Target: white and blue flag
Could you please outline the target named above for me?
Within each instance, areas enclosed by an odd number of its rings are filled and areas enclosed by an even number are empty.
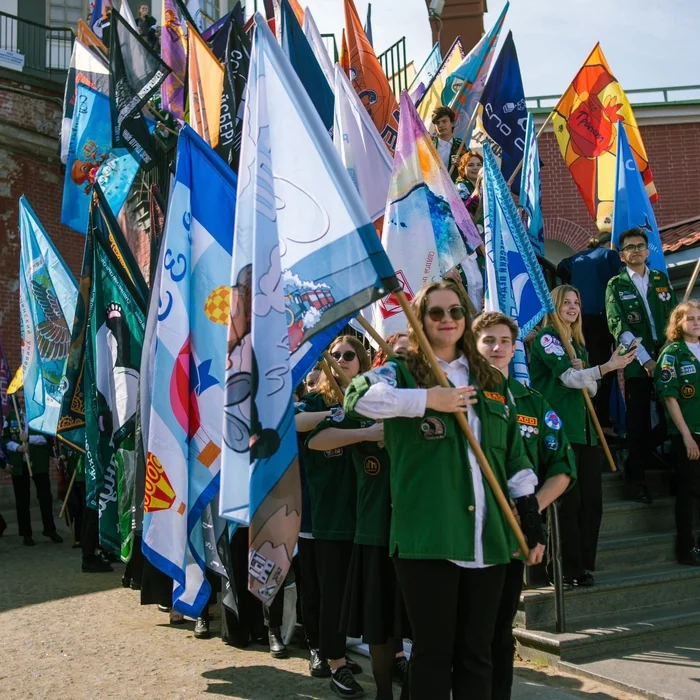
[[[534,116],[529,112],[526,132],[520,191],[519,198],[519,204],[526,214],[527,218],[527,231],[534,249],[537,254],[544,258],[544,226],[542,208],[540,169],[540,163],[537,136],[534,126]]]

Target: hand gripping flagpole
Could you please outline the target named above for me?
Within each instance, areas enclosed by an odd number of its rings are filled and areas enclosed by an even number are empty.
[[[584,387],[582,390],[586,407],[593,422],[595,429],[604,451],[606,457],[612,471],[615,472],[617,469],[598,418],[592,403],[588,390]],[[556,312],[550,315],[561,339],[568,356],[570,360],[577,359],[575,351],[563,328]]]
[[[529,549],[519,524],[508,501],[505,496],[479,443],[470,428],[464,413],[459,412],[454,414],[470,446],[476,457],[483,475],[489,484],[500,507],[518,542],[521,552],[525,557],[529,557]],[[395,293],[410,325],[413,329],[420,345],[430,363],[441,387],[449,388],[449,383],[420,324],[402,290]]]

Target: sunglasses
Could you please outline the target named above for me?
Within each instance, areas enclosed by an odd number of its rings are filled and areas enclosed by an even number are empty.
[[[441,307],[429,307],[426,312],[430,319],[435,322],[441,321],[448,315],[452,320],[457,321],[464,319],[466,315],[466,310],[461,306],[453,306],[448,309],[445,309]]]
[[[331,353],[331,358],[332,356],[334,360],[338,361],[342,358],[346,362],[352,362],[358,355],[353,351],[346,351],[342,353],[337,351]]]
[[[648,249],[648,245],[645,243],[640,244],[631,244],[626,246],[621,250],[624,252],[632,252],[637,251],[642,252]]]

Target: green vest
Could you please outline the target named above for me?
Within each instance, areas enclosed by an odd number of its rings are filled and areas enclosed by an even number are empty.
[[[646,308],[640,295],[626,268],[621,273],[609,281],[606,290],[606,312],[609,330],[618,345],[623,333],[627,331],[642,339],[642,344],[653,360],[657,359],[658,352],[665,343],[665,331],[671,312],[677,303],[675,294],[666,275],[662,271],[650,270],[647,300],[653,318],[657,339],[653,339],[650,321]],[[642,365],[637,360],[625,367],[625,378],[636,378],[648,376]]]
[[[358,544],[388,547],[389,543],[391,514],[390,477],[390,462],[389,453],[386,448],[380,448],[378,442],[363,442],[352,446],[350,450],[355,468],[357,488],[356,528],[354,542]]]
[[[391,459],[390,486],[392,513],[389,546],[400,558],[474,561],[475,505],[468,444],[454,414],[442,413],[427,409],[424,416],[416,418],[397,417],[384,420],[385,444]],[[523,469],[532,469],[521,438],[514,407],[507,397],[506,380],[495,391],[479,391],[474,409],[481,423],[481,445],[503,492],[508,495],[508,479]],[[483,479],[487,507],[482,538],[485,565],[507,564],[517,548],[514,536],[487,482]],[[345,395],[345,408],[352,415],[358,401],[375,382],[383,382],[402,388],[415,388],[415,381],[401,359],[393,356],[386,365],[354,378]]]
[[[452,158],[459,153],[462,145],[462,140],[453,136],[453,138],[450,152],[448,164],[446,167],[449,174],[452,167]],[[452,171],[451,179],[454,183],[459,176],[458,169],[458,163]],[[436,135],[433,139],[433,144],[436,150],[438,150],[438,138]],[[468,149],[462,149],[460,158],[466,153]]]
[[[308,433],[305,442],[304,461],[311,504],[312,533],[315,539],[350,541],[354,540],[356,521],[356,480],[350,447],[344,447],[324,452],[308,449],[308,441],[319,432],[329,427],[350,428],[361,427],[356,422],[346,418],[342,408],[337,404],[333,406],[326,406],[320,394],[314,393],[304,397],[302,410],[306,412],[318,412],[333,410],[334,415],[320,423],[314,430]]]
[[[559,474],[568,474],[571,478],[569,489],[576,479],[576,467],[574,453],[563,427],[563,423],[541,394],[511,377],[508,381],[508,387],[515,402],[518,423],[528,457],[536,469],[540,486],[549,478]]]
[[[45,445],[29,445],[29,453],[33,474],[45,474],[49,473],[50,460],[52,450],[47,437],[42,435],[47,441]],[[20,443],[20,434],[19,425],[15,416],[11,415],[6,418],[3,430],[3,439],[6,445],[11,441]],[[26,463],[24,460],[25,453],[14,451],[10,451],[8,447],[7,451],[8,461],[12,469],[12,476],[22,476],[23,470],[27,470]],[[41,435],[40,433],[30,429],[28,433],[29,436]]]
[[[530,358],[530,376],[532,387],[541,393],[561,419],[564,425],[570,443],[596,445],[598,441],[594,426],[587,410],[582,390],[567,387],[560,381],[560,375],[573,366],[566,353],[560,338],[553,326],[546,326],[540,330],[532,344]],[[586,349],[574,341],[572,342],[577,357],[582,360],[586,369],[588,358]]]
[[[655,380],[658,398],[672,397],[677,399],[682,414],[689,429],[693,433],[700,433],[700,364],[683,339],[672,343],[665,348],[661,354],[655,372]],[[667,426],[670,434],[679,436],[680,432],[666,410]]]

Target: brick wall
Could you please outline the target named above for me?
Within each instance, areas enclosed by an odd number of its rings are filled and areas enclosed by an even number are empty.
[[[700,215],[700,123],[657,125],[642,126],[641,130],[659,196],[659,200],[654,207],[658,226],[662,226]],[[588,238],[597,233],[596,225],[590,216],[561,156],[554,132],[543,133],[539,140],[540,156],[543,163],[542,176],[543,213],[545,220],[546,238],[559,241],[576,250],[584,248]]]

